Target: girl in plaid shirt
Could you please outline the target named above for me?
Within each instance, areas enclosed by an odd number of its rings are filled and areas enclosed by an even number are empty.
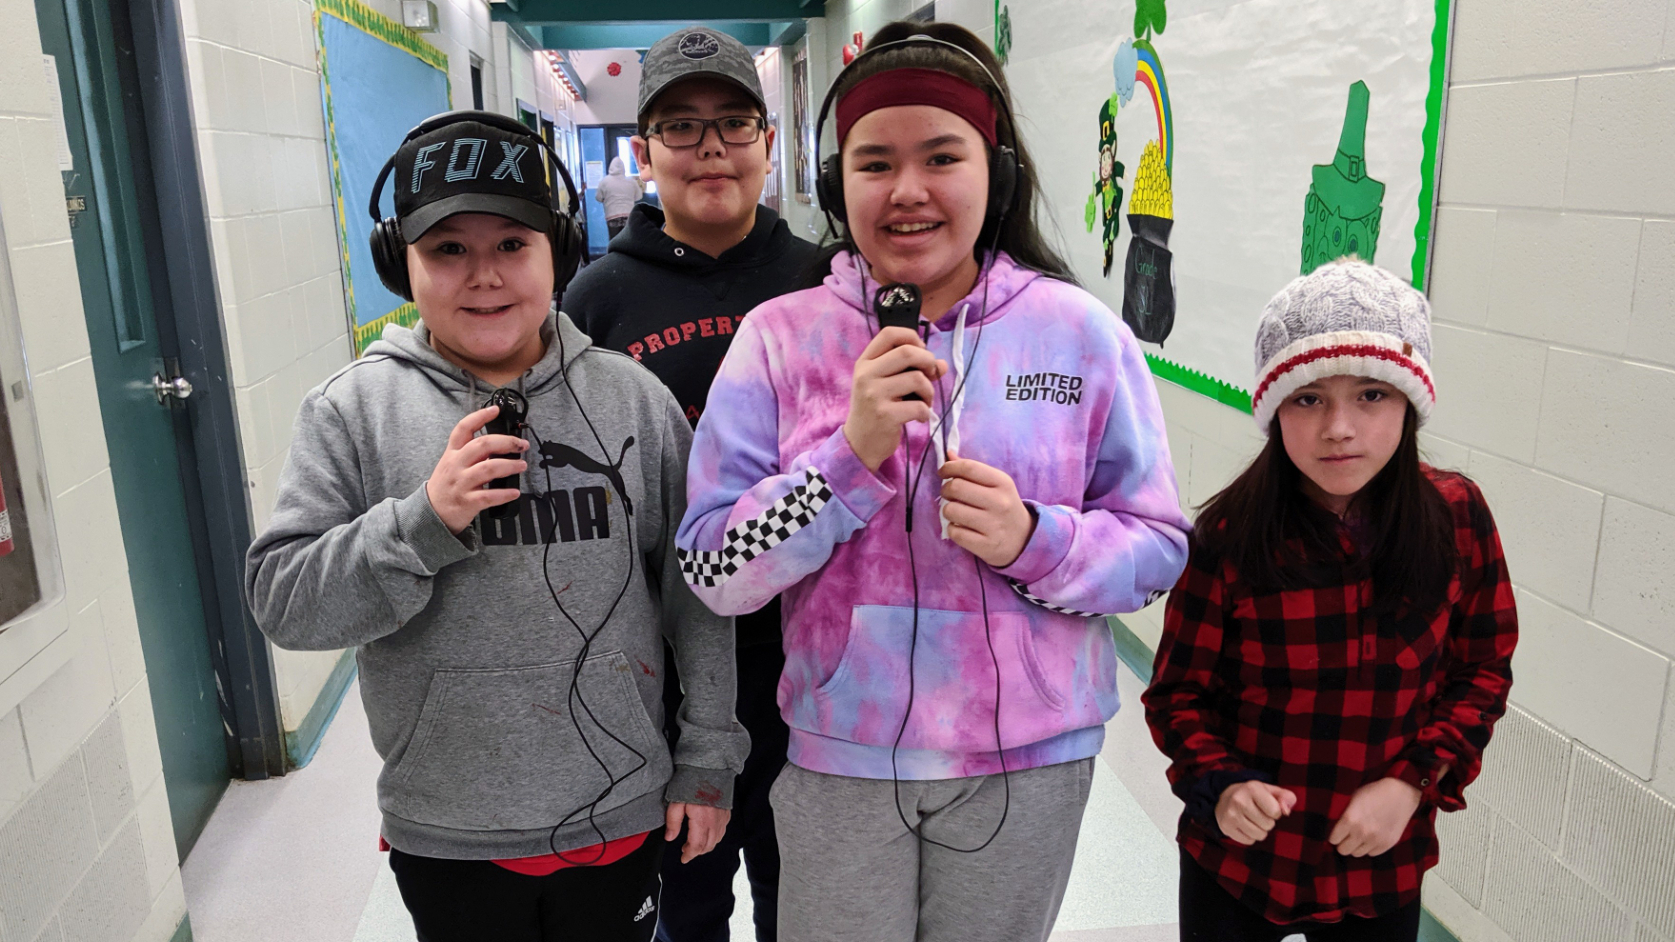
[[[1189,564],[1169,598],[1151,686],[1143,698],[1154,741],[1171,759],[1170,784],[1186,806],[1179,825],[1181,939],[1274,942],[1301,931],[1310,941],[1413,942],[1418,933],[1421,876],[1437,862],[1436,812],[1459,810],[1508,695],[1517,629],[1512,588],[1488,506],[1470,479],[1420,463],[1416,435],[1435,401],[1430,369],[1429,307],[1423,296],[1390,273],[1359,261],[1335,262],[1287,285],[1264,310],[1256,339],[1257,384],[1252,410],[1269,443],[1247,469],[1203,508],[1191,541]]]

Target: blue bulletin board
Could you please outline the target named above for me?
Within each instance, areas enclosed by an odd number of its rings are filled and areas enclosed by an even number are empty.
[[[368,242],[373,223],[365,209],[379,171],[410,129],[426,118],[452,107],[447,56],[401,25],[354,0],[317,0],[314,12],[324,111],[346,305],[356,357],[392,322],[408,327],[419,319],[415,306],[385,289],[374,270]],[[387,185],[383,212],[391,213]]]

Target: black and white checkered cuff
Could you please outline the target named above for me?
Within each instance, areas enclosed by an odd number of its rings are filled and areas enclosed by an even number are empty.
[[[1012,587],[1020,596],[1033,603],[1054,612],[1082,618],[1102,618],[1107,616],[1101,613],[1091,613],[1060,606],[1032,594],[1024,583],[1013,580],[1009,580]],[[1161,589],[1152,593],[1145,604],[1149,605],[1165,594]]]
[[[738,524],[726,531],[724,547],[718,551],[696,551],[678,550],[677,555],[683,576],[690,586],[716,587],[726,582],[743,565],[782,542],[812,522],[833,495],[828,483],[816,468],[809,467],[805,482],[797,486],[756,517]]]

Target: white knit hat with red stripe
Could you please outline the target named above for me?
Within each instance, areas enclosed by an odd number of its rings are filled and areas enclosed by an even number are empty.
[[[1253,415],[1262,432],[1267,433],[1280,403],[1303,385],[1334,375],[1364,376],[1390,383],[1406,395],[1423,424],[1435,403],[1435,388],[1429,364],[1431,351],[1430,308],[1425,296],[1391,272],[1355,259],[1329,263],[1291,282],[1268,303],[1261,316],[1255,340],[1256,386],[1253,396]]]

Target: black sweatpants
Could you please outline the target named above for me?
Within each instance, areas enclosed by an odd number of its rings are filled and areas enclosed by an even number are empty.
[[[1417,942],[1422,903],[1417,899],[1401,909],[1384,916],[1370,919],[1350,916],[1337,923],[1316,923],[1304,922],[1282,925],[1274,924],[1241,902],[1216,882],[1215,878],[1183,850],[1180,855],[1181,874],[1179,895],[1180,935],[1182,942],[1278,942],[1291,934],[1302,933],[1309,942]]]
[[[544,877],[519,874],[487,861],[464,861],[415,856],[392,849],[388,857],[405,904],[413,917],[420,942],[651,942],[657,920],[660,863],[666,846],[660,828],[647,836],[643,845],[625,858],[605,866],[564,868]]]
[[[663,862],[663,904],[657,934],[658,942],[728,942],[729,920],[734,908],[733,882],[742,855],[751,889],[757,942],[776,942],[780,861],[768,791],[786,762],[789,731],[778,710],[776,693],[785,658],[779,645],[771,642],[738,649],[736,716],[751,734],[751,749],[743,771],[735,782],[734,805],[726,834],[713,851],[682,865],[678,850],[685,838],[674,844]],[[665,732],[672,750],[679,736],[674,721],[682,698],[673,658],[665,649]]]

